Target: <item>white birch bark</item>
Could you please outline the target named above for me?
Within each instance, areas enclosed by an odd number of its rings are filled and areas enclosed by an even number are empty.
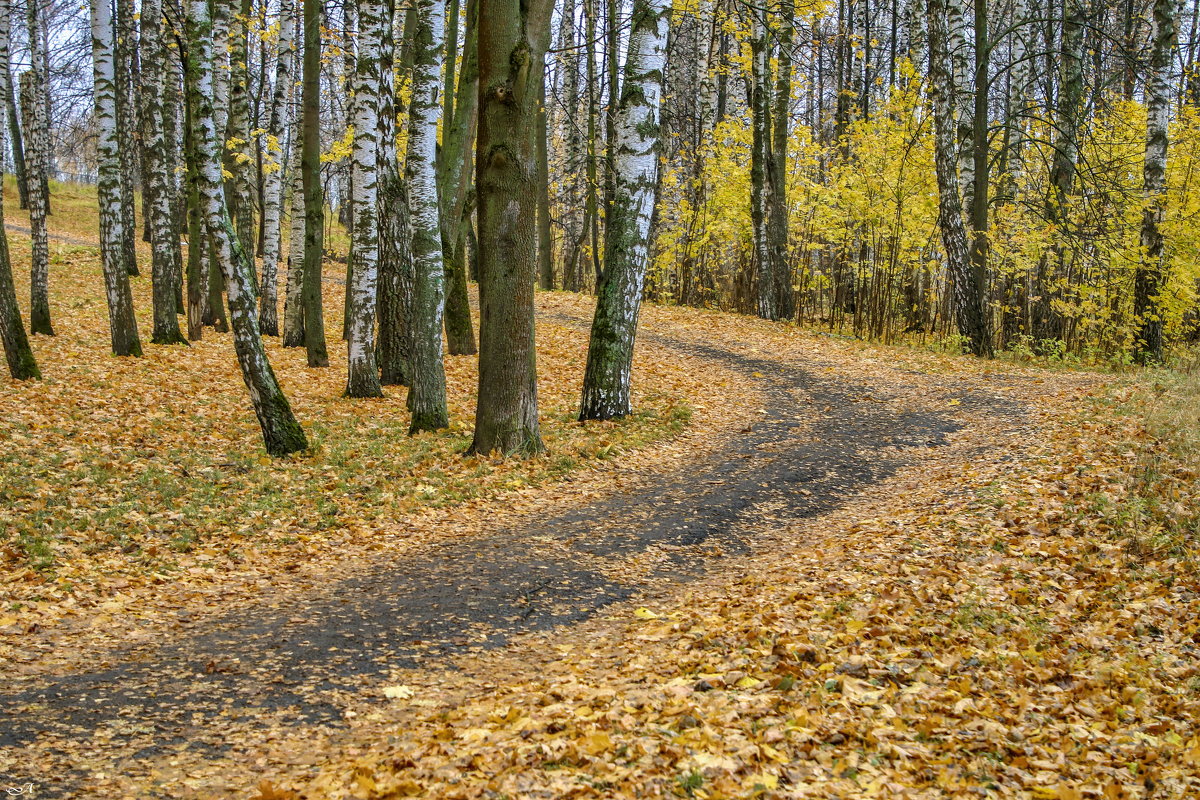
[[[141,18],[145,56],[143,60],[145,84],[143,107],[147,139],[143,153],[148,162],[146,171],[150,184],[144,194],[144,212],[148,217],[151,234],[154,320],[152,341],[157,344],[187,344],[178,326],[174,280],[176,263],[174,249],[178,242],[174,229],[171,187],[167,179],[172,167],[168,157],[163,110],[164,77],[166,72],[162,33],[162,0],[143,0]]]
[[[655,194],[660,125],[660,112],[669,9],[667,0],[635,0],[619,107],[617,112],[614,163],[614,198],[608,211],[605,244],[605,265],[598,290],[598,302],[592,328],[580,410],[580,419],[607,419],[630,414],[630,384],[635,336],[648,257],[648,241]]]
[[[260,298],[260,313],[263,332],[268,335],[278,335],[278,266],[281,248],[281,223],[285,164],[284,141],[288,102],[293,84],[294,49],[294,36],[297,6],[293,0],[284,0],[281,9],[276,76],[264,149],[263,252]]]
[[[303,273],[306,223],[305,212],[303,172],[300,168],[303,145],[303,139],[300,129],[300,112],[296,103],[291,150],[291,162],[293,166],[291,180],[291,202],[290,207],[286,288],[285,292],[283,346],[288,347],[301,347],[305,346],[303,291]],[[294,91],[298,99],[299,91]]]
[[[351,168],[353,267],[350,277],[347,341],[349,359],[346,395],[353,397],[380,397],[382,393],[376,358],[376,307],[378,275],[378,205],[379,47],[383,34],[384,6],[377,0],[358,0],[359,37],[354,76],[354,136]]]
[[[416,0],[417,18],[412,89],[411,118],[406,166],[409,181],[414,275],[412,378],[409,406],[412,416],[410,431],[434,430],[448,425],[442,342],[443,313],[445,290],[435,163],[438,125],[441,109],[437,96],[441,68],[444,12],[442,0]]]
[[[277,381],[264,349],[258,323],[255,288],[249,266],[249,257],[234,232],[222,188],[223,177],[220,139],[215,124],[212,102],[213,90],[212,41],[207,0],[188,0],[187,22],[189,47],[188,99],[197,123],[198,186],[206,231],[215,256],[224,274],[235,348],[245,383],[261,428],[267,453],[279,456],[306,449],[307,441]]]
[[[142,352],[134,315],[128,268],[123,247],[126,237],[121,191],[122,171],[118,136],[113,17],[109,0],[91,0],[91,18],[95,111],[97,131],[98,190],[102,262],[109,316],[112,349],[115,355],[141,356]]]
[[[54,335],[50,312],[48,284],[49,278],[49,253],[47,223],[46,172],[46,154],[44,149],[48,138],[45,134],[44,104],[41,102],[36,71],[32,69],[20,75],[20,105],[27,135],[26,161],[31,239],[31,281],[30,331],[35,334]]]
[[[1163,277],[1164,240],[1161,228],[1165,211],[1166,171],[1169,140],[1169,123],[1171,94],[1170,81],[1173,54],[1178,34],[1179,9],[1176,0],[1153,0],[1153,31],[1149,73],[1146,79],[1147,127],[1143,176],[1144,211],[1141,232],[1142,257],[1135,274],[1135,312],[1140,328],[1136,345],[1138,361],[1149,364],[1161,362],[1163,357],[1163,324],[1159,299]]]
[[[946,0],[945,4],[949,54],[953,87],[950,102],[950,111],[957,124],[957,170],[963,209],[970,209],[973,195],[974,181],[974,157],[972,144],[974,131],[973,94],[974,80],[967,37],[967,14],[964,0]]]

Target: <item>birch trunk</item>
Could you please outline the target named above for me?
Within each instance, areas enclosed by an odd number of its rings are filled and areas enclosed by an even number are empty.
[[[233,174],[231,189],[225,195],[231,198],[230,206],[239,240],[249,258],[250,273],[254,283],[253,292],[257,298],[258,285],[254,256],[255,243],[254,232],[254,208],[252,196],[254,161],[251,150],[250,104],[249,97],[248,52],[249,20],[251,9],[250,0],[242,0],[239,13],[235,15],[231,31],[228,138],[226,157],[229,171]],[[227,0],[216,0],[219,4]]]
[[[664,0],[635,0],[616,126],[613,201],[607,212],[605,264],[598,290],[597,310],[593,321],[579,419],[610,419],[631,413],[630,386],[635,336],[647,263],[648,237],[656,183],[659,119],[669,4]]]
[[[37,121],[36,129],[30,131],[30,139],[36,138],[41,162],[41,174],[42,204],[46,215],[50,214],[50,202],[49,179],[53,173],[54,157],[50,134],[51,106],[49,87],[49,61],[46,43],[46,22],[41,5],[42,0],[26,0],[26,17],[30,54],[30,72],[32,76],[33,107],[31,116]]]
[[[352,162],[352,239],[355,267],[350,277],[348,345],[348,372],[346,395],[352,397],[381,397],[382,393],[376,357],[376,322],[378,267],[378,191],[379,46],[383,34],[384,8],[380,0],[358,0],[359,39],[354,78],[354,132]]]
[[[1144,209],[1141,231],[1142,258],[1135,272],[1135,315],[1140,326],[1136,350],[1137,361],[1144,364],[1160,364],[1163,357],[1163,325],[1159,299],[1163,281],[1164,243],[1161,225],[1164,220],[1170,96],[1169,82],[1173,53],[1178,33],[1178,8],[1175,0],[1155,0],[1153,6],[1153,30],[1149,72],[1146,79],[1147,131],[1143,177]]]
[[[122,212],[121,177],[122,166],[119,151],[114,44],[114,30],[109,0],[91,0],[91,19],[94,78],[95,115],[98,131],[97,145],[99,214],[102,262],[106,288],[112,351],[117,356],[140,356],[142,352],[133,306],[128,265],[124,252],[125,234],[125,219]]]
[[[189,54],[187,97],[198,124],[199,187],[208,239],[224,269],[237,358],[262,431],[267,452],[274,456],[282,456],[305,449],[307,445],[305,435],[277,381],[265,352],[258,324],[254,287],[249,268],[249,257],[234,232],[222,189],[222,165],[220,141],[214,122],[212,101],[213,77],[211,28],[207,0],[188,0],[187,27]]]
[[[3,193],[0,191],[0,337],[11,377],[16,380],[36,379],[41,377],[38,367],[28,340],[18,305],[9,255],[7,236],[3,224]],[[8,0],[0,0],[0,70],[6,75],[10,74],[9,43],[11,11]],[[2,128],[0,130],[0,152],[4,145]],[[0,86],[0,91],[7,95],[7,87]],[[0,181],[4,177],[0,171]]]
[[[305,240],[304,172],[300,169],[303,147],[303,142],[299,122],[302,114],[299,104],[299,91],[293,86],[293,124],[290,161],[292,166],[286,289],[285,288],[283,347],[303,347],[305,343],[303,292],[303,271]]]
[[[440,106],[437,95],[441,66],[443,13],[439,0],[416,0],[417,15],[408,148],[406,163],[412,215],[412,254],[414,273],[412,348],[412,381],[408,404],[412,415],[410,433],[443,428],[449,425],[442,345],[443,307],[445,292],[435,157]]]
[[[763,8],[750,8],[752,16],[750,109],[752,129],[752,145],[750,174],[751,190],[751,211],[754,264],[757,270],[755,285],[755,311],[763,319],[776,319],[773,262],[768,231],[773,185],[768,176],[770,156],[771,131],[770,126],[770,93],[768,89],[771,61],[768,41],[767,10]]]
[[[381,211],[379,221],[380,252],[379,319],[379,358],[382,384],[387,385],[411,385],[411,331],[413,284],[413,265],[410,251],[412,236],[407,189],[399,168],[396,147],[396,129],[399,106],[395,96],[396,72],[403,78],[411,72],[412,46],[405,46],[398,70],[393,70],[395,52],[393,30],[395,23],[393,4],[389,3],[389,10],[393,15],[392,25],[386,26],[382,52],[384,82],[380,94],[380,187]],[[412,44],[416,23],[415,7],[410,4],[405,15],[404,42]]]
[[[956,165],[956,136],[952,106],[954,91],[947,44],[945,0],[928,0],[929,50],[929,79],[934,121],[935,145],[935,165],[939,194],[939,222],[949,277],[954,293],[954,310],[959,333],[969,344],[972,353],[979,356],[991,357],[991,342],[984,310],[982,275],[971,268]]]
[[[321,181],[320,102],[321,28],[322,7],[320,0],[302,0],[304,13],[303,75],[302,98],[302,131],[303,139],[301,165],[305,205],[305,242],[303,264],[304,327],[307,362],[310,367],[328,367],[322,300],[322,278],[324,203]]]
[[[263,232],[263,253],[260,295],[261,323],[264,334],[278,336],[278,269],[281,247],[281,217],[285,171],[284,143],[287,109],[292,87],[292,75],[295,49],[293,45],[296,6],[294,0],[284,0],[281,10],[276,74],[265,146],[264,172]]]
[[[184,103],[184,154],[186,165],[187,208],[186,215],[188,243],[187,266],[187,320],[189,341],[201,340],[203,324],[211,324],[211,310],[209,306],[209,275],[207,250],[200,209],[196,123],[192,109]]]
[[[957,169],[963,209],[971,209],[974,186],[974,111],[973,98],[974,82],[969,60],[971,51],[967,41],[966,0],[944,0],[952,83],[951,114],[957,124]]]
[[[542,450],[537,413],[536,361],[533,300],[536,275],[537,116],[553,5],[552,0],[481,0],[479,22],[479,122],[476,167],[479,235],[480,349],[476,423],[471,452],[535,453]]]
[[[20,104],[25,129],[29,132],[29,142],[27,166],[30,179],[29,190],[29,208],[31,239],[31,284],[30,329],[33,334],[54,335],[49,304],[49,252],[46,213],[45,183],[42,179],[45,174],[45,154],[43,148],[47,139],[44,135],[44,106],[38,99],[36,70],[31,69],[20,76]]]
[[[578,291],[582,282],[581,275],[584,243],[587,233],[584,211],[588,191],[586,183],[587,158],[584,139],[585,128],[580,119],[582,108],[580,86],[580,59],[575,40],[575,0],[564,0],[558,46],[558,72],[560,96],[563,100],[562,126],[563,156],[561,160],[563,175],[563,186],[558,202],[563,241],[561,252],[562,276],[561,287],[569,291]]]
[[[131,135],[137,122],[133,95],[135,80],[133,65],[134,10],[132,0],[116,0],[117,23],[114,29],[114,59],[115,71],[114,90],[118,147],[116,152],[120,162],[121,241],[122,255],[128,273],[134,277],[140,274],[136,251],[136,222],[134,188],[137,181],[136,148],[130,145],[136,140]]]
[[[143,155],[146,160],[146,173],[150,182],[144,193],[143,212],[148,219],[151,232],[153,307],[153,325],[152,342],[159,344],[187,344],[180,331],[176,311],[174,275],[176,260],[173,250],[179,245],[173,226],[172,205],[168,176],[173,169],[168,157],[162,101],[166,69],[162,32],[163,21],[161,0],[143,0],[141,16],[145,72],[145,84],[143,88],[144,139]]]

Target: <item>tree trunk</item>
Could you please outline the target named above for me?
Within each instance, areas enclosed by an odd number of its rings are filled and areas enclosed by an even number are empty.
[[[452,109],[452,117],[443,117],[443,140],[438,167],[438,193],[441,205],[441,244],[446,276],[447,294],[445,305],[445,325],[449,352],[453,355],[472,355],[477,352],[470,313],[467,274],[464,253],[465,227],[471,224],[469,215],[465,213],[468,190],[470,185],[472,156],[477,118],[478,72],[477,48],[478,38],[478,0],[467,0],[462,63],[455,102],[446,102],[442,110]]]
[[[306,437],[277,381],[264,349],[258,324],[255,291],[249,268],[249,257],[235,234],[222,189],[222,161],[212,105],[213,88],[212,41],[207,0],[188,0],[187,37],[188,41],[187,96],[198,124],[199,188],[204,210],[205,226],[210,243],[224,269],[236,352],[243,376],[261,428],[266,449],[271,456],[282,456],[308,448]]]
[[[45,155],[42,149],[47,139],[44,133],[44,106],[38,99],[36,88],[37,78],[33,69],[20,75],[20,103],[25,130],[29,132],[28,160],[30,229],[31,233],[31,284],[30,329],[33,334],[54,335],[49,304],[49,251],[44,190]]]
[[[262,232],[263,256],[260,296],[261,322],[264,335],[278,335],[278,270],[282,240],[281,222],[286,159],[284,149],[286,120],[293,80],[292,76],[295,51],[293,44],[296,6],[294,0],[285,0],[281,9],[277,63],[265,148],[267,158],[263,165],[264,185]]]
[[[411,385],[413,267],[410,249],[412,240],[407,188],[400,173],[395,145],[395,130],[398,107],[394,90],[396,79],[392,67],[394,55],[393,25],[386,27],[382,51],[385,80],[382,87],[380,109],[380,200],[379,357],[382,384],[387,385]],[[414,41],[416,25],[415,6],[409,4],[404,23],[404,39],[407,45]],[[413,47],[405,46],[397,72],[403,80],[411,72]]]
[[[122,212],[121,175],[122,165],[119,152],[116,69],[114,51],[114,28],[108,0],[91,0],[91,19],[94,78],[95,115],[98,132],[97,149],[99,214],[102,262],[108,306],[112,352],[119,356],[140,356],[142,352],[134,311],[129,276],[129,263],[125,256],[125,216]]]
[[[949,275],[954,291],[954,307],[959,334],[968,342],[972,354],[991,357],[991,343],[984,306],[982,276],[972,269],[968,259],[967,233],[964,226],[956,163],[956,134],[952,111],[953,86],[947,44],[945,0],[928,0],[929,50],[929,79],[933,109],[935,141],[935,165],[939,194],[939,222]]]
[[[411,365],[412,381],[408,404],[412,417],[410,433],[443,428],[448,425],[448,416],[442,346],[443,307],[445,290],[440,229],[435,155],[439,112],[437,97],[443,37],[441,3],[436,0],[416,0],[417,20],[414,42],[414,63],[406,171],[408,177],[412,218],[412,255],[415,278],[414,285]]]
[[[138,276],[140,272],[136,252],[136,219],[134,193],[137,173],[135,139],[132,135],[135,129],[136,117],[133,91],[138,76],[134,76],[133,63],[135,26],[133,0],[116,0],[117,23],[114,29],[114,56],[115,74],[114,87],[117,146],[116,154],[121,164],[119,190],[122,224],[120,228],[122,258],[129,275]]]
[[[49,87],[49,61],[47,43],[46,19],[41,6],[42,0],[26,0],[26,15],[30,54],[30,71],[33,76],[33,117],[40,121],[30,136],[37,137],[41,163],[42,204],[46,215],[50,215],[50,200],[49,179],[53,172],[54,160],[50,126],[52,120]]]
[[[303,266],[304,331],[308,365],[312,367],[328,367],[322,303],[322,277],[324,202],[321,180],[320,103],[321,33],[322,4],[320,0],[302,0],[304,13],[303,79],[302,92],[302,126],[303,144],[301,165],[305,203],[305,242]]]
[[[534,289],[536,278],[537,117],[553,4],[552,0],[481,0],[479,21],[480,105],[476,171],[479,237],[480,344],[478,396],[472,453],[535,453],[542,450],[537,413],[536,359],[534,321]]]
[[[283,347],[305,347],[303,288],[303,271],[306,221],[305,215],[304,178],[302,166],[303,140],[300,123],[302,115],[299,90],[293,85],[291,90],[292,96],[291,165],[290,185],[291,191],[288,244],[287,277],[285,293]],[[298,40],[297,51],[301,49]]]
[[[1142,258],[1135,272],[1135,315],[1140,326],[1135,356],[1141,364],[1161,363],[1163,356],[1163,326],[1159,297],[1163,280],[1163,237],[1161,226],[1164,217],[1170,93],[1169,79],[1178,26],[1176,0],[1153,0],[1153,32],[1149,71],[1146,78],[1147,130],[1143,176],[1144,210],[1141,231]]]
[[[382,397],[376,355],[376,322],[378,267],[378,188],[379,48],[383,32],[385,11],[381,0],[357,0],[360,37],[355,65],[352,169],[352,239],[355,266],[351,278],[348,343],[348,369],[346,395],[352,397]]]
[[[614,196],[606,215],[605,265],[598,291],[597,307],[593,322],[579,416],[581,420],[621,417],[630,414],[630,382],[635,336],[647,263],[648,236],[656,182],[659,117],[669,5],[663,0],[635,0],[620,100],[616,122]]]
[[[771,138],[769,81],[770,73],[769,31],[766,19],[768,12],[765,8],[752,8],[748,11],[753,15],[750,47],[751,57],[750,113],[752,128],[752,145],[750,175],[752,236],[754,256],[752,262],[757,271],[755,283],[755,311],[762,319],[776,320],[774,265],[768,233],[768,223],[773,202],[772,193],[774,186],[768,177]]]
[[[248,63],[248,42],[251,7],[250,0],[241,0],[239,13],[235,16],[231,31],[228,137],[228,146],[224,153],[228,169],[234,176],[227,197],[231,197],[230,205],[239,240],[249,259],[250,274],[254,284],[252,292],[257,300],[258,284],[255,265],[254,209],[252,195],[254,160],[251,150],[251,137]],[[217,4],[233,0],[216,0]]]
[[[145,69],[145,84],[143,88],[143,155],[150,184],[144,193],[143,212],[150,222],[152,254],[153,325],[152,342],[159,344],[187,344],[180,331],[176,312],[175,259],[173,249],[179,247],[172,216],[172,201],[167,176],[174,169],[168,158],[162,102],[166,64],[162,32],[163,20],[161,0],[143,0],[141,13],[143,58]]]
[[[26,170],[24,141],[20,123],[20,116],[17,106],[17,94],[15,90],[10,66],[3,74],[6,113],[12,147],[12,152],[15,178],[17,183],[20,209],[28,209],[28,186]],[[6,28],[10,25],[10,20],[6,20],[4,24]]]
[[[0,223],[0,338],[11,377],[16,380],[39,379],[41,375],[28,340],[18,305],[9,255],[6,231]],[[5,76],[10,74],[9,43],[11,11],[8,0],[0,0],[0,68]],[[0,191],[0,222],[3,220],[3,193]],[[0,130],[0,152],[4,145],[2,128]],[[0,87],[1,92],[8,87]],[[0,181],[4,177],[0,171]]]
[[[795,9],[793,0],[782,0],[779,23],[779,44],[773,108],[770,121],[771,140],[766,162],[770,204],[768,208],[767,231],[774,319],[779,320],[791,319],[795,312],[789,256],[788,206],[786,186],[790,107],[792,87],[792,53],[795,22]]]

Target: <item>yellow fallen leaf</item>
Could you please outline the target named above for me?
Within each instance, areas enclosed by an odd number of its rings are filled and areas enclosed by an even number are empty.
[[[659,619],[660,615],[644,607],[640,607],[634,611],[634,616],[640,619],[646,620]]]
[[[389,699],[408,699],[413,697],[415,693],[413,689],[406,685],[396,685],[392,686],[388,686],[383,689],[384,696]]]

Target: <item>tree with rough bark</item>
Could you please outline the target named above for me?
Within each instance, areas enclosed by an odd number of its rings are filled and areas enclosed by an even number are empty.
[[[479,116],[476,167],[478,209],[480,328],[479,376],[474,437],[471,452],[534,453],[543,450],[538,419],[534,317],[534,288],[536,284],[536,208],[538,169],[538,118],[553,5],[552,0],[480,0],[479,33]]]
[[[346,394],[352,397],[381,397],[382,393],[376,356],[376,325],[378,266],[378,133],[380,69],[379,48],[385,22],[385,9],[381,0],[358,0],[359,45],[355,63],[352,172],[352,248],[355,269],[348,275],[348,371]]]
[[[984,305],[984,276],[970,263],[967,236],[963,216],[957,162],[956,142],[952,102],[954,95],[946,22],[946,0],[928,0],[929,48],[929,81],[934,123],[935,152],[934,156],[939,198],[939,225],[949,273],[954,287],[955,314],[958,331],[975,355],[991,357],[992,347]]]
[[[407,187],[400,170],[396,143],[398,113],[401,105],[396,95],[396,81],[406,79],[411,72],[414,47],[405,47],[397,64],[395,52],[393,29],[396,24],[394,2],[388,2],[388,12],[392,21],[386,28],[381,50],[383,80],[380,95],[379,193],[381,207],[379,217],[379,339],[378,356],[382,385],[411,385],[413,273],[411,221]],[[413,43],[416,25],[416,7],[410,3],[404,17],[404,42]]]
[[[275,457],[307,449],[306,437],[278,383],[265,351],[258,323],[256,293],[249,266],[250,258],[235,233],[223,192],[221,145],[215,124],[212,103],[213,66],[211,24],[207,0],[188,0],[186,25],[189,48],[186,81],[187,98],[197,121],[199,169],[199,190],[208,240],[224,272],[235,349],[244,380],[259,422],[267,452]]]
[[[293,67],[295,54],[294,39],[297,6],[294,0],[284,0],[280,14],[276,73],[271,102],[270,115],[265,138],[263,171],[264,195],[262,222],[263,255],[260,294],[261,325],[265,335],[279,335],[278,314],[278,267],[282,242],[281,224],[285,177],[285,128],[289,103],[293,86]]]
[[[648,258],[650,218],[654,204],[660,124],[659,119],[669,7],[665,0],[635,0],[616,125],[614,191],[611,205],[606,210],[605,262],[597,293],[597,306],[592,326],[579,416],[581,420],[623,417],[631,412],[630,387],[635,337]]]
[[[472,155],[476,126],[478,91],[477,28],[478,0],[468,0],[466,7],[462,64],[458,74],[457,91],[448,83],[445,90],[448,94],[443,103],[443,134],[437,173],[440,214],[440,235],[446,284],[445,325],[448,350],[451,355],[473,355],[477,353],[469,303],[467,266],[465,258],[466,230],[472,223],[466,212],[472,173]],[[451,42],[448,36],[447,47],[448,64],[454,61]],[[453,70],[447,69],[447,75],[453,74]]]
[[[412,236],[411,253],[414,270],[411,361],[412,373],[408,405],[412,415],[410,431],[436,430],[449,425],[442,343],[445,282],[435,156],[440,106],[437,96],[442,57],[443,9],[439,0],[415,0],[416,20],[408,150],[406,159]]]
[[[134,311],[126,246],[127,238],[127,221],[122,202],[122,165],[118,125],[117,78],[112,11],[108,0],[91,0],[91,17],[95,115],[98,131],[97,149],[98,173],[97,190],[99,205],[101,256],[106,289],[112,352],[119,356],[141,356],[142,352]]]
[[[1178,33],[1178,9],[1175,0],[1153,0],[1153,32],[1151,41],[1150,68],[1146,81],[1147,127],[1143,176],[1144,209],[1140,236],[1142,256],[1135,273],[1134,312],[1140,326],[1136,348],[1137,359],[1144,364],[1160,363],[1163,358],[1163,326],[1159,295],[1161,291],[1164,245],[1162,226],[1164,218],[1167,156],[1169,141],[1170,71]]]
[[[179,328],[176,311],[175,258],[174,249],[179,247],[172,217],[172,199],[167,176],[173,169],[166,144],[163,102],[166,68],[162,33],[163,21],[161,0],[143,0],[141,15],[143,60],[146,79],[143,95],[144,134],[143,151],[150,183],[144,194],[144,212],[149,220],[152,254],[153,328],[151,341],[156,344],[187,344]]]
[[[0,192],[0,335],[10,376],[16,380],[39,379],[41,375],[28,339],[18,304],[9,254],[7,235],[3,225],[3,196]],[[10,74],[9,41],[11,11],[8,0],[0,0],[0,73]],[[0,130],[0,151],[4,144],[2,128]],[[6,87],[0,85],[0,92],[7,94]]]
[[[321,150],[320,129],[321,30],[322,6],[320,0],[302,0],[304,27],[301,135],[303,139],[300,169],[302,174],[305,212],[305,245],[302,265],[305,345],[309,367],[328,367],[328,359],[324,328],[322,296],[322,281],[324,201],[320,161]]]
[[[46,158],[43,148],[48,138],[45,134],[44,106],[38,99],[36,74],[33,68],[20,75],[20,104],[25,129],[29,132],[29,146],[27,150],[27,168],[30,179],[28,198],[31,238],[31,281],[30,331],[34,334],[54,335],[49,302],[49,251],[44,174]]]

